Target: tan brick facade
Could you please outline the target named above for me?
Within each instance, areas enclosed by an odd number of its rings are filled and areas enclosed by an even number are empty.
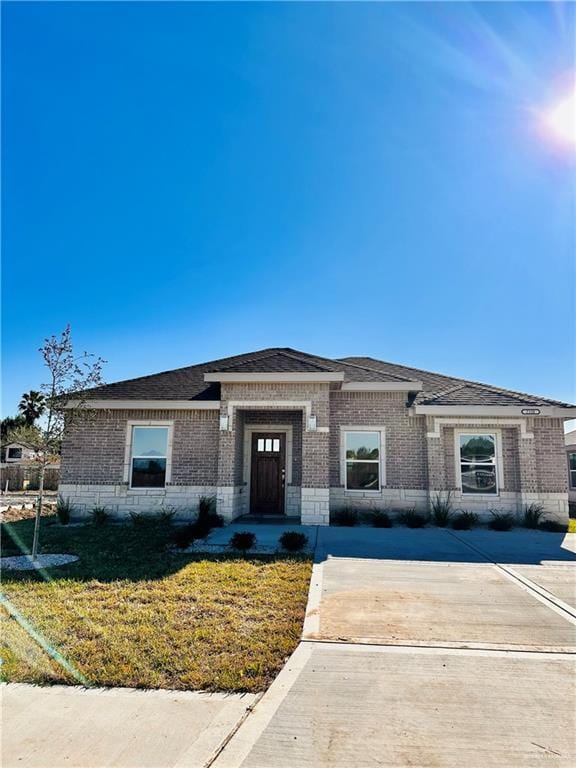
[[[217,494],[220,511],[229,519],[249,511],[249,485],[246,436],[251,427],[282,425],[290,430],[290,479],[286,492],[286,510],[308,522],[328,523],[329,507],[380,508],[425,507],[434,492],[453,490],[457,506],[485,511],[491,508],[515,509],[533,500],[541,500],[551,512],[563,517],[567,508],[567,482],[562,420],[549,418],[447,418],[415,415],[406,405],[406,392],[342,391],[328,383],[284,384],[244,383],[222,383],[219,410],[102,410],[69,430],[62,449],[62,489],[85,510],[97,503],[104,503],[120,514],[130,509],[156,508],[164,503],[191,508],[202,494]],[[125,470],[128,423],[132,421],[159,421],[172,423],[171,475],[165,490],[146,491],[128,489]],[[484,429],[498,432],[501,481],[498,497],[464,498],[458,490],[459,469],[455,452],[455,431],[463,429]],[[346,492],[342,476],[341,429],[349,426],[379,427],[386,437],[382,468],[386,483],[379,492]],[[227,418],[227,429],[221,428],[220,417]],[[310,417],[315,417],[316,425],[309,423]]]

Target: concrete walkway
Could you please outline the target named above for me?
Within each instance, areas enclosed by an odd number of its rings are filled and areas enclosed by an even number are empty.
[[[574,682],[576,643],[576,576],[572,539],[539,532],[517,531],[506,533],[390,530],[320,529],[303,639],[284,669],[214,763],[214,768],[366,768],[370,766],[468,768],[535,766],[548,759],[561,766],[576,765],[576,693]]]
[[[258,698],[251,694],[233,695],[169,691],[141,691],[123,688],[109,689],[86,689],[65,686],[39,687],[29,685],[12,684],[0,686],[2,713],[2,768],[109,768],[198,768],[210,764],[222,744],[237,727]]]

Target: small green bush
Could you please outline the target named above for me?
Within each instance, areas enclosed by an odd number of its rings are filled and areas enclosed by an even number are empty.
[[[548,532],[563,533],[567,533],[567,526],[559,521],[553,520],[543,520],[538,527],[540,530]]]
[[[434,524],[439,527],[446,527],[450,520],[452,512],[451,491],[449,491],[444,499],[440,493],[435,496],[431,503],[431,517]]]
[[[198,514],[196,522],[197,529],[200,534],[200,538],[204,538],[209,533],[212,528],[223,527],[224,523],[223,517],[216,513],[216,496],[203,496],[199,498],[198,510]]]
[[[354,511],[346,508],[337,511],[333,514],[332,519],[335,525],[340,526],[348,527],[352,527],[356,525],[358,521],[358,514]]]
[[[514,515],[510,513],[499,513],[491,510],[492,519],[489,521],[488,525],[492,530],[501,531],[509,531],[513,526],[515,521],[514,519]]]
[[[92,510],[91,515],[93,523],[97,525],[102,525],[106,523],[109,517],[109,513],[105,506],[95,506]]]
[[[239,531],[234,534],[230,540],[230,546],[234,549],[241,551],[247,551],[253,547],[256,541],[256,537],[254,533],[247,531]]]
[[[198,538],[194,524],[188,524],[183,526],[179,526],[174,530],[173,539],[175,546],[181,549],[185,549],[192,544],[195,539]]]
[[[168,506],[169,507],[162,507],[158,514],[158,518],[159,522],[166,523],[170,523],[174,517],[176,513],[176,508]]]
[[[388,528],[392,527],[392,521],[389,515],[386,511],[381,511],[377,510],[370,513],[369,520],[373,527],[378,528]]]
[[[538,503],[532,503],[528,505],[525,505],[522,521],[523,527],[531,529],[537,529],[543,521],[544,511],[543,505]]]
[[[468,530],[475,526],[477,522],[477,517],[476,513],[468,511],[460,511],[452,520],[452,528],[456,530]]]
[[[308,537],[303,533],[296,531],[286,531],[279,537],[279,542],[282,548],[291,552],[301,551],[308,543]]]
[[[70,521],[71,515],[73,511],[73,506],[69,498],[64,499],[60,494],[57,499],[56,508],[56,513],[61,524],[66,526]]]
[[[428,522],[428,516],[422,513],[416,511],[416,509],[412,508],[400,513],[399,518],[403,524],[412,529],[424,527]]]

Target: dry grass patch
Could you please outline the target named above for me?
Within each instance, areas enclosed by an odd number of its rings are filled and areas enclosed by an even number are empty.
[[[3,610],[3,680],[42,683],[72,683],[83,680],[95,685],[156,688],[259,691],[267,687],[297,644],[301,632],[311,567],[309,560],[299,557],[248,559],[233,556],[192,560],[190,556],[170,554],[170,525],[162,524],[147,527],[91,526],[71,529],[47,525],[43,533],[43,551],[78,554],[81,561],[43,574],[4,575],[4,593],[10,605],[32,626],[25,629],[8,611]],[[21,543],[31,538],[30,520],[12,524]],[[17,549],[10,535],[4,537],[8,555]],[[57,652],[57,659],[40,648],[38,640]],[[31,637],[30,628],[38,633],[37,641]]]

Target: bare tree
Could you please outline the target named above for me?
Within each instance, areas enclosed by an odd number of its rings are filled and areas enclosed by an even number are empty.
[[[32,551],[32,560],[37,559],[41,515],[43,506],[45,470],[59,452],[65,428],[70,428],[72,424],[90,414],[89,402],[86,391],[103,383],[101,375],[104,360],[86,352],[76,355],[72,343],[69,324],[60,336],[52,336],[46,339],[39,351],[42,355],[48,374],[48,382],[41,385],[41,391],[44,398],[44,418],[39,426],[33,428],[25,426],[14,430],[10,433],[10,440],[21,444],[35,451],[37,463],[39,467],[39,485]]]

